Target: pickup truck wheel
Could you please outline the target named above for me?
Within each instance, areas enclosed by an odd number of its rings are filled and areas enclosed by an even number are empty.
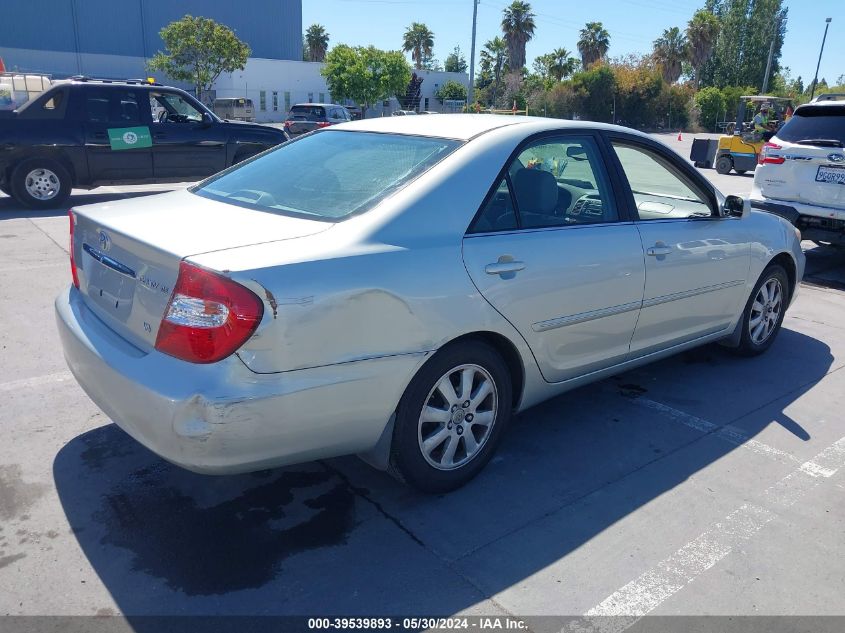
[[[60,164],[52,160],[36,158],[24,161],[13,171],[11,181],[11,191],[16,200],[25,206],[36,209],[54,208],[63,204],[69,196],[71,191],[71,177],[67,170]]]
[[[425,364],[406,389],[397,409],[391,453],[391,471],[403,481],[422,491],[437,493],[453,490],[465,484],[482,470],[492,455],[511,416],[512,384],[506,364],[495,350],[480,342],[467,341],[443,349]]]

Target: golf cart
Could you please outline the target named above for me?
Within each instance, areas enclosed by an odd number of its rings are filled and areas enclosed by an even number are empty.
[[[766,95],[740,96],[737,111],[736,123],[729,124],[726,128],[727,135],[720,137],[715,157],[714,167],[719,174],[728,174],[732,170],[739,174],[755,170],[757,163],[757,159],[763,145],[783,124],[791,116],[793,108],[792,99]],[[750,118],[746,121],[746,113],[749,103],[754,104],[753,113],[765,109],[769,111],[769,132],[756,132]]]

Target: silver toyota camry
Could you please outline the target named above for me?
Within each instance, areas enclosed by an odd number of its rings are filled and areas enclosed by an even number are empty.
[[[805,269],[799,233],[783,219],[753,210],[741,198],[721,195],[684,160],[662,144],[629,129],[594,123],[493,115],[447,115],[435,117],[393,117],[342,124],[293,140],[183,191],[70,210],[72,284],[55,302],[66,362],[88,395],[127,433],[165,459],[199,473],[234,473],[354,453],[423,490],[445,492],[476,476],[493,454],[513,414],[569,389],[707,342],[719,341],[745,355],[760,354],[773,343]]]

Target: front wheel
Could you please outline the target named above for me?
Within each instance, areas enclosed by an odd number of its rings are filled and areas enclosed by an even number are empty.
[[[60,163],[49,159],[34,158],[24,161],[16,167],[12,174],[11,183],[11,193],[18,202],[27,207],[35,209],[43,209],[61,206],[70,195],[72,186],[70,174]]]
[[[494,452],[499,439],[511,416],[512,388],[508,368],[498,352],[481,342],[468,341],[449,346],[437,353],[420,371],[406,390],[397,409],[391,455],[391,469],[405,482],[425,492],[446,492],[461,487],[481,471]]]
[[[781,327],[791,292],[788,277],[783,267],[777,264],[771,264],[764,271],[751,294],[743,314],[742,337],[737,351],[742,355],[751,356],[761,354],[771,346]]]
[[[715,165],[715,169],[718,173],[723,175],[728,174],[733,168],[733,164],[732,159],[728,156],[722,156],[717,159]]]

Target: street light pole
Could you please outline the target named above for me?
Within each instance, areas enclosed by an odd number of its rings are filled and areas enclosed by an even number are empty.
[[[474,93],[474,67],[476,44],[477,9],[479,0],[473,0],[473,17],[472,28],[471,49],[470,72],[467,104],[468,110],[474,105],[474,101],[473,97]]]
[[[819,57],[811,91],[810,99],[813,99],[817,83],[818,77],[818,73],[823,52],[827,33],[828,31],[829,25],[832,20],[829,16],[826,20],[826,25],[822,42]]]

